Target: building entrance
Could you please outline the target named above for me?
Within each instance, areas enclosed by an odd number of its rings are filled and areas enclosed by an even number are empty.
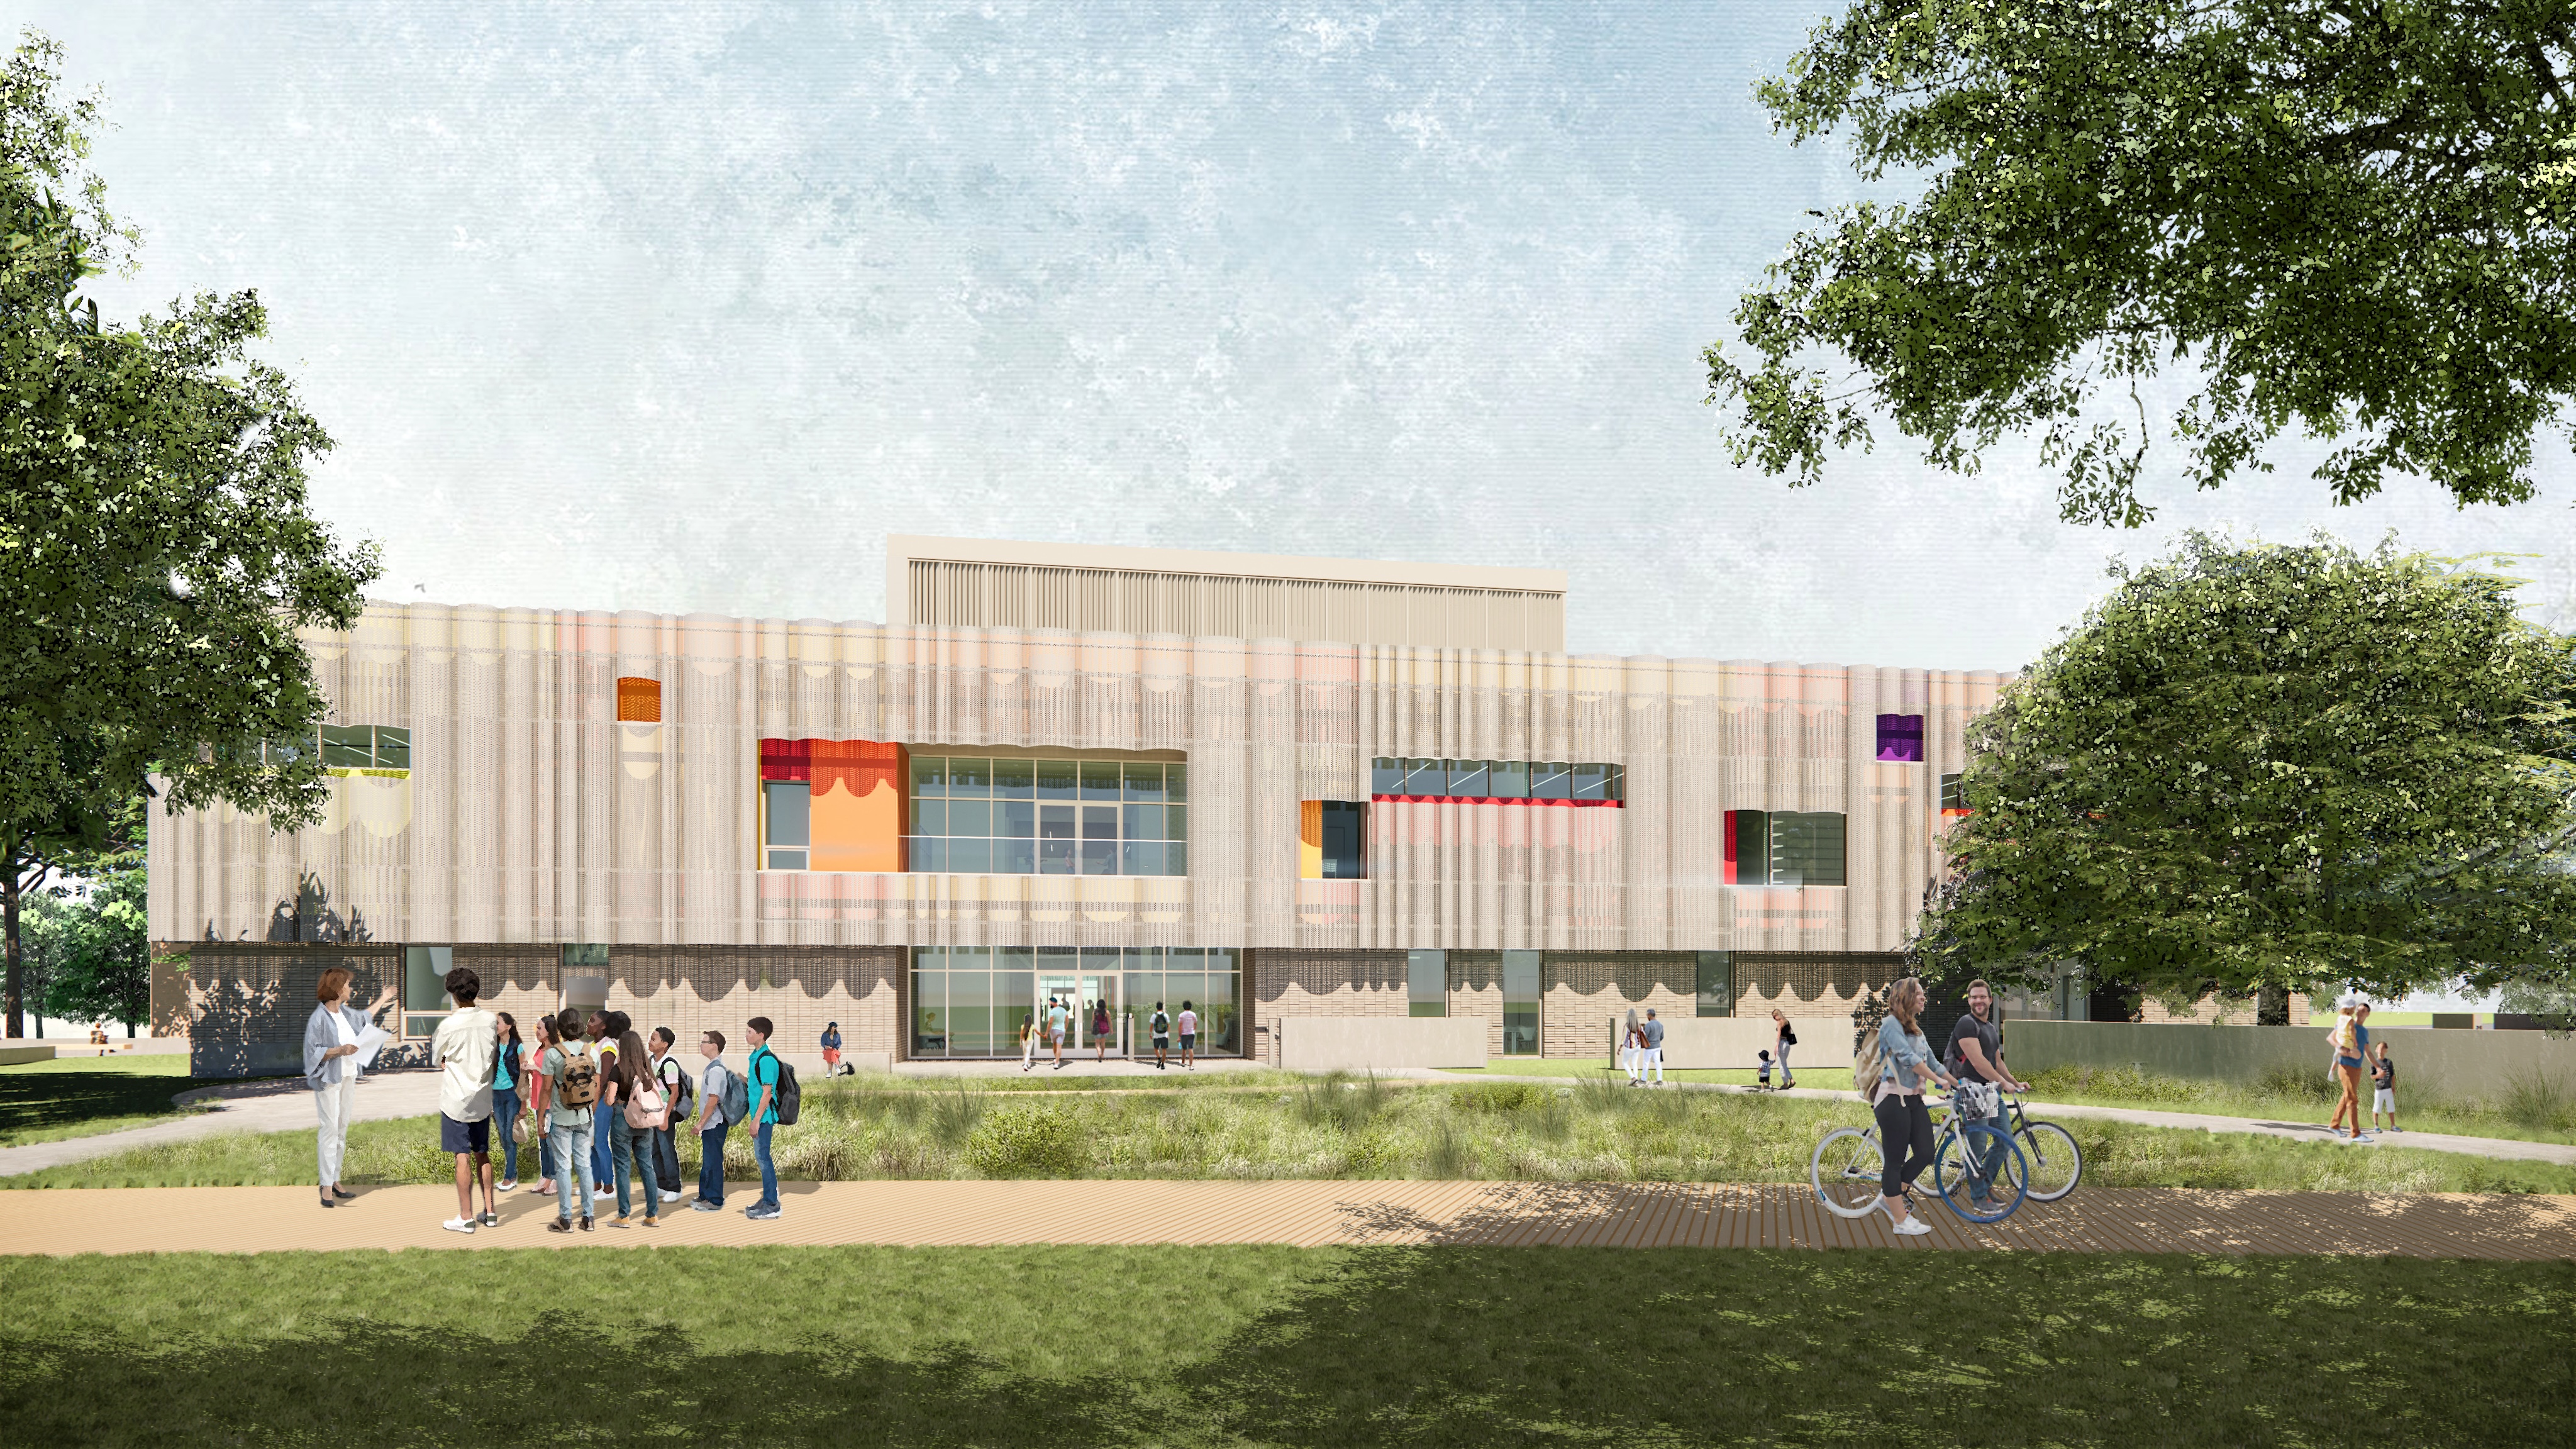
[[[1199,1027],[1198,1052],[1205,1057],[1242,1055],[1240,957],[1231,948],[922,946],[911,948],[908,1058],[1018,1058],[1024,1021],[1040,1032],[1039,1055],[1050,1055],[1043,1035],[1052,1002],[1063,1001],[1068,1011],[1067,1054],[1099,1049],[1092,1022],[1097,1005],[1105,1003],[1111,1019],[1106,1050],[1124,1056],[1150,1053],[1150,1018],[1159,1004],[1175,1026],[1185,1008],[1195,1013]]]
[[[1113,975],[1041,972],[1035,978],[1040,1022],[1051,1021],[1055,1005],[1061,1001],[1070,1012],[1064,1046],[1067,1053],[1092,1053],[1102,1039],[1093,1031],[1096,1012],[1105,1005],[1111,1024],[1106,1050],[1113,1056],[1125,1055],[1119,1024],[1124,1020],[1119,1001],[1119,979]]]

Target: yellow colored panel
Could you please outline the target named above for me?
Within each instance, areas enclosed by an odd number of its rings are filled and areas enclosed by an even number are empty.
[[[1322,875],[1322,801],[1303,801],[1300,805],[1300,876],[1305,879],[1320,879]]]

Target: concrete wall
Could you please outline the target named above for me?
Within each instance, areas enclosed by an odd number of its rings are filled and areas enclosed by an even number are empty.
[[[1292,1070],[1482,1067],[1488,1064],[1488,1026],[1481,1018],[1303,1017],[1269,1021],[1278,1038],[1281,1065]]]
[[[2277,1063],[2324,1077],[2329,1052],[2323,1026],[2275,1027],[2021,1021],[2005,1025],[2005,1054],[2010,1067],[2022,1075],[2069,1063],[2111,1068],[2126,1065],[2171,1076],[2252,1084]],[[2374,1040],[2387,1042],[2398,1071],[2399,1098],[2492,1098],[2503,1094],[2518,1077],[2547,1076],[2576,1089],[2576,1040],[2553,1040],[2538,1031],[2448,1030],[2393,1028],[2374,1032]]]

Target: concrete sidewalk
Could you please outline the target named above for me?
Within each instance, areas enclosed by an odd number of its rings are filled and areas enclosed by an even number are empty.
[[[700,1213],[681,1206],[654,1228],[602,1218],[595,1232],[550,1233],[554,1202],[523,1191],[504,1197],[501,1225],[466,1235],[441,1229],[456,1200],[451,1185],[371,1188],[334,1210],[319,1209],[309,1187],[0,1191],[0,1244],[19,1254],[785,1245],[1206,1244],[1860,1248],[2295,1255],[2326,1254],[2542,1260],[2576,1257],[2576,1197],[2081,1188],[2061,1204],[2028,1204],[2003,1224],[1970,1225],[1926,1198],[1927,1236],[1897,1239],[1878,1215],[1851,1221],[1827,1214],[1806,1185],[1307,1181],[1076,1180],[1007,1182],[867,1182],[783,1185],[781,1219],[752,1223],[738,1211],[758,1196],[754,1186],[729,1187],[727,1211]]]

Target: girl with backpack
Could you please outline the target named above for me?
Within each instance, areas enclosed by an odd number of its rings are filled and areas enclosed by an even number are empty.
[[[555,1156],[558,1218],[548,1229],[555,1232],[571,1232],[571,1209],[579,1204],[581,1231],[593,1230],[591,1144],[599,1089],[598,1064],[582,1043],[583,1018],[577,1009],[567,1008],[554,1020],[557,1041],[543,1054],[537,1109],[546,1125]]]
[[[610,1138],[619,1222],[625,1221],[631,1214],[630,1181],[641,1170],[646,1211],[641,1225],[648,1228],[658,1225],[660,1198],[657,1174],[650,1159],[654,1137],[668,1118],[668,1105],[653,1075],[648,1052],[641,1036],[630,1028],[621,1033],[607,1076],[603,1099]]]
[[[1918,1019],[1927,997],[1919,979],[1907,977],[1888,988],[1887,1015],[1874,1035],[1863,1038],[1861,1057],[1855,1062],[1855,1081],[1872,1107],[1882,1146],[1881,1200],[1897,1235],[1914,1236],[1930,1233],[1930,1225],[1909,1214],[1906,1188],[1933,1161],[1934,1133],[1922,1091],[1926,1077],[1952,1088],[1956,1082],[1935,1059]]]

